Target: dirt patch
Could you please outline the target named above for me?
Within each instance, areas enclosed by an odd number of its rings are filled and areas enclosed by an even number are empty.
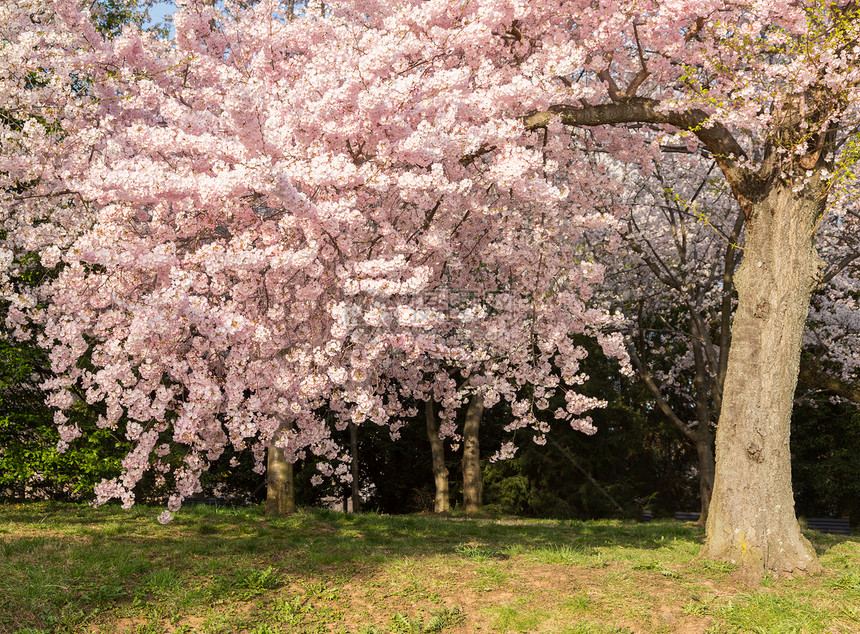
[[[669,631],[704,632],[709,622],[683,614],[682,605],[658,604],[653,612],[655,619],[634,620],[617,616],[613,607],[610,574],[617,574],[621,567],[613,564],[604,568],[594,569],[561,564],[539,564],[518,560],[462,561],[459,566],[441,566],[429,559],[417,564],[423,572],[418,582],[400,570],[386,570],[341,586],[339,594],[344,612],[342,623],[356,623],[356,630],[366,625],[390,626],[392,615],[404,614],[414,618],[429,615],[440,610],[458,608],[463,614],[463,623],[443,631],[462,634],[483,630],[505,631],[504,615],[510,611],[515,624],[518,610],[524,623],[532,615],[539,615],[530,621],[540,631],[555,631],[571,618],[581,617],[608,626],[619,626],[635,632]],[[368,585],[379,590],[368,597]]]

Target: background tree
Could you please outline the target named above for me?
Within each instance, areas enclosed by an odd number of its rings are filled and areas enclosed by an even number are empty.
[[[661,145],[661,163],[650,170],[627,168],[628,198],[616,202],[628,208],[627,225],[621,238],[628,247],[623,257],[597,255],[607,265],[605,299],[628,318],[627,347],[641,381],[648,388],[659,412],[692,445],[698,457],[700,522],[706,522],[714,480],[714,429],[719,416],[730,346],[731,321],[735,305],[733,274],[740,261],[745,218],[730,195],[713,174],[717,163],[711,158],[692,155],[685,146]]]

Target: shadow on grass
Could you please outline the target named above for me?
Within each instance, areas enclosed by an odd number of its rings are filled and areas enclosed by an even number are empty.
[[[181,510],[172,524],[162,528],[153,521],[159,510],[147,507],[135,507],[127,512],[113,505],[94,509],[84,505],[48,503],[0,505],[0,533],[6,549],[25,552],[38,548],[45,540],[67,535],[91,537],[94,548],[103,540],[146,549],[153,547],[153,540],[158,542],[160,552],[182,554],[189,550],[251,552],[273,548],[294,548],[293,554],[338,556],[342,558],[365,558],[374,552],[384,556],[429,556],[452,553],[460,543],[475,542],[497,549],[514,546],[521,550],[565,546],[593,547],[660,548],[669,539],[699,540],[703,532],[696,525],[661,521],[645,524],[614,520],[589,521],[563,520],[517,520],[446,518],[420,515],[402,516],[384,516],[372,514],[346,514],[320,509],[309,509],[285,518],[263,516],[258,508],[233,509],[199,506]],[[15,535],[20,531],[31,534],[27,537]]]
[[[696,525],[664,520],[643,524],[614,520],[594,521],[442,518],[430,516],[349,515],[320,509],[304,510],[290,517],[267,517],[257,508],[236,509],[199,506],[181,510],[171,524],[162,527],[154,520],[161,508],[136,507],[126,512],[116,505],[94,509],[84,505],[39,503],[0,506],[0,632],[36,627],[46,631],[78,631],[89,613],[120,610],[143,604],[194,609],[234,595],[250,598],[277,588],[372,577],[389,563],[439,557],[478,561],[523,556],[543,563],[587,564],[611,549],[610,559],[640,558],[637,565],[663,570],[657,559],[665,556],[667,546],[689,558],[696,550],[704,532]],[[811,535],[819,553],[852,538]]]
[[[813,546],[817,555],[820,557],[828,552],[835,547],[845,543],[860,543],[860,536],[847,536],[823,533],[812,530],[803,530],[803,534],[807,537]]]

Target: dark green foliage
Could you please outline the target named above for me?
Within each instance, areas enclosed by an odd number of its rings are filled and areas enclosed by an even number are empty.
[[[420,415],[412,424],[400,429],[400,439],[393,442],[388,429],[370,425],[364,425],[358,429],[360,465],[363,482],[372,483],[374,491],[364,507],[386,513],[400,513],[420,510],[417,506],[416,490],[432,491],[433,483],[430,449],[424,418]]]
[[[553,419],[553,413],[564,401],[554,402],[542,417],[554,427],[545,446],[538,446],[530,442],[531,433],[517,439],[521,448],[514,460],[486,465],[484,498],[489,510],[540,517],[585,518],[616,516],[640,517],[641,507],[637,500],[649,499],[649,508],[659,515],[667,515],[676,510],[697,509],[698,486],[695,451],[676,430],[661,422],[644,387],[619,375],[616,361],[607,358],[588,341],[582,341],[591,352],[583,362],[583,370],[591,377],[581,388],[585,394],[607,400],[608,407],[590,412],[598,431],[591,437]],[[503,422],[494,426],[488,424],[485,447],[490,450],[494,429],[502,426]],[[488,418],[505,415],[494,411]]]
[[[0,339],[0,497],[26,497],[78,498],[91,496],[93,485],[103,478],[116,475],[121,459],[128,450],[128,443],[117,438],[111,430],[98,429],[95,424],[96,413],[81,401],[70,411],[70,420],[78,423],[85,434],[66,452],[60,455],[56,450],[59,435],[53,420],[53,413],[44,403],[44,394],[39,388],[39,383],[48,375],[46,353],[31,344],[14,344]]]
[[[358,449],[361,490],[364,497],[364,509],[385,513],[405,513],[423,510],[421,500],[428,495],[432,501],[433,481],[429,442],[426,435],[423,416],[419,415],[400,429],[400,439],[392,440],[389,427],[381,427],[368,423],[358,427]],[[308,459],[297,463],[296,476],[296,487],[297,501],[300,505],[318,504],[325,497],[346,498],[350,493],[350,485],[327,482],[317,487],[311,486],[310,479],[318,472],[315,458],[308,452]],[[334,431],[333,435],[342,447],[349,447],[348,431]]]
[[[855,525],[860,519],[860,413],[856,404],[846,403],[837,404],[824,400],[817,403],[805,403],[795,409],[792,419],[791,441],[792,457],[792,471],[797,514],[809,517],[848,517]]]
[[[515,459],[494,464],[488,464],[484,470],[484,495],[490,507],[497,507],[501,513],[519,515],[530,509],[529,498],[532,484],[524,471],[523,460]]]
[[[237,452],[228,449],[219,459],[212,464],[209,470],[201,475],[202,495],[216,495],[227,503],[238,504],[256,503],[265,499],[265,475],[254,472],[254,459],[251,451]],[[165,496],[171,492],[166,488],[159,491],[160,495]],[[238,461],[238,465],[234,467],[229,464],[234,457]]]

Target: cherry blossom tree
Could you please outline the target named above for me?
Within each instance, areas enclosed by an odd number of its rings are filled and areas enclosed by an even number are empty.
[[[811,291],[819,283],[822,268],[812,240],[840,165],[850,170],[852,164],[838,160],[845,139],[838,130],[851,130],[854,77],[853,6],[788,5],[776,7],[663,5],[610,14],[603,5],[552,7],[550,16],[537,7],[492,6],[502,14],[502,28],[487,29],[509,44],[508,66],[516,77],[530,78],[526,99],[540,96],[548,107],[524,102],[526,129],[558,133],[557,125],[598,128],[591,140],[617,155],[640,161],[648,161],[648,135],[629,130],[628,125],[665,126],[689,132],[714,155],[748,226],[743,261],[734,278],[739,298],[727,368],[718,434],[715,491],[708,527],[706,554],[737,560],[752,568],[786,571],[817,569],[813,552],[801,536],[792,513],[787,432],[802,333]],[[487,24],[480,12],[474,21],[461,20],[456,26]],[[384,12],[364,21],[384,26]],[[500,148],[498,144],[481,144],[479,151]],[[750,505],[749,498],[765,501]]]
[[[814,240],[825,216],[841,217],[839,191],[854,170],[851,140],[856,126],[858,27],[855,3],[798,2],[732,3],[698,0],[628,4],[574,0],[560,2],[360,0],[310,4],[292,21],[272,1],[220,11],[191,2],[175,15],[176,38],[168,45],[128,28],[115,40],[102,39],[74,1],[57,1],[47,27],[26,29],[6,46],[30,61],[20,67],[59,83],[47,97],[63,134],[42,125],[42,165],[58,166],[52,177],[86,209],[43,255],[45,264],[63,263],[43,318],[57,378],[54,405],[68,406],[68,385],[80,385],[90,400],[106,402],[105,426],[125,418],[136,448],[126,461],[124,476],[99,492],[132,501],[131,487],[145,469],[169,470],[158,458],[166,437],[189,448],[175,476],[181,496],[193,490],[199,472],[227,446],[261,448],[274,439],[291,459],[307,446],[322,454],[334,451],[315,412],[326,401],[342,423],[394,419],[403,404],[382,378],[395,358],[469,359],[476,347],[458,347],[458,333],[476,317],[467,308],[433,312],[423,299],[434,288],[478,293],[516,332],[532,334],[531,347],[508,343],[507,381],[539,380],[551,358],[572,380],[577,352],[569,343],[570,323],[592,330],[606,316],[584,304],[602,274],[578,246],[587,227],[619,221],[625,210],[603,204],[624,184],[614,169],[618,161],[651,169],[661,161],[660,144],[678,139],[711,155],[744,218],[743,258],[732,279],[738,296],[723,386],[705,556],[738,562],[750,571],[814,572],[819,566],[793,515],[788,440],[790,415],[810,297],[823,275]],[[583,410],[573,397],[563,417],[576,419]],[[604,348],[622,355],[623,343],[614,339]],[[68,442],[77,430],[63,426]]]
[[[652,28],[660,19],[628,15],[632,36],[616,52],[627,50],[627,76],[616,74],[617,53],[608,67],[594,69],[606,86],[609,102],[593,106],[562,103],[526,120],[536,126],[557,116],[570,126],[599,126],[635,123],[669,125],[692,132],[712,152],[744,214],[747,227],[743,261],[733,277],[738,296],[718,430],[715,486],[707,528],[706,555],[740,561],[747,567],[784,571],[818,569],[813,552],[799,533],[792,511],[788,425],[800,354],[800,344],[811,292],[820,282],[823,265],[815,250],[813,237],[824,213],[842,142],[841,126],[852,126],[851,94],[855,74],[853,6],[782,6],[759,13],[755,7],[696,8],[697,16],[673,36],[685,52],[674,72],[657,53]],[[674,83],[663,82],[661,98],[637,96],[655,73],[676,78]],[[757,59],[748,54],[762,49],[769,53]],[[626,87],[617,87],[623,76]],[[708,60],[720,59],[718,67]]]
[[[706,520],[714,478],[714,431],[719,415],[731,337],[731,322],[734,312],[733,275],[743,255],[744,216],[720,179],[715,178],[716,161],[704,150],[702,157],[680,144],[663,143],[661,163],[646,173],[630,165],[625,166],[626,198],[616,201],[629,207],[623,239],[627,247],[622,258],[613,253],[597,257],[608,267],[601,293],[610,305],[622,311],[627,318],[629,351],[639,375],[665,419],[681,432],[697,451],[702,523]],[[856,391],[855,362],[852,350],[858,333],[854,320],[858,251],[850,200],[839,204],[843,218],[825,218],[819,233],[819,252],[826,265],[813,304],[813,310],[804,339],[804,354],[801,363],[800,387],[850,397]],[[589,241],[599,248],[599,235]]]
[[[423,30],[397,55],[372,55],[392,34],[368,32],[349,15],[291,21],[272,3],[260,3],[246,12],[220,13],[210,6],[191,4],[175,16],[176,40],[161,42],[129,26],[115,39],[104,39],[76,2],[45,3],[45,31],[29,25],[8,40],[21,59],[19,81],[38,68],[52,78],[79,78],[52,90],[39,105],[53,108],[57,131],[43,130],[41,169],[55,176],[40,185],[52,209],[63,194],[76,224],[60,220],[42,223],[65,239],[47,235],[38,246],[44,266],[57,268],[57,279],[40,290],[47,304],[32,317],[41,321],[56,377],[50,383],[63,443],[72,443],[81,432],[64,415],[78,390],[89,403],[104,403],[103,427],[123,426],[135,447],[124,462],[122,476],[97,488],[97,503],[116,496],[131,505],[135,483],[152,469],[177,487],[164,519],[197,489],[200,473],[226,450],[254,450],[262,470],[263,453],[291,462],[308,450],[334,459],[340,456],[319,410],[333,412],[338,426],[368,422],[396,425],[408,386],[426,373],[420,360],[458,364],[462,372],[498,353],[493,379],[499,386],[544,383],[553,362],[566,370],[570,386],[576,385],[578,348],[569,344],[569,332],[597,332],[607,318],[585,304],[601,269],[581,258],[575,246],[586,227],[615,220],[590,211],[586,190],[554,182],[556,155],[566,153],[564,143],[535,147],[531,139],[507,140],[523,124],[516,116],[499,125],[508,103],[466,93],[481,56],[428,84],[413,73],[426,51]],[[588,428],[578,416],[600,402],[571,394],[559,416]],[[20,212],[24,197],[11,194],[10,227],[30,229],[31,219]],[[461,91],[459,104],[430,100],[449,89]],[[487,157],[481,148],[505,140],[509,149]],[[169,463],[176,444],[186,447],[182,463]],[[45,38],[52,33],[67,34],[57,43]],[[524,424],[539,424],[522,408]],[[616,353],[617,342],[608,338],[606,351]],[[385,380],[399,367],[397,385]]]

